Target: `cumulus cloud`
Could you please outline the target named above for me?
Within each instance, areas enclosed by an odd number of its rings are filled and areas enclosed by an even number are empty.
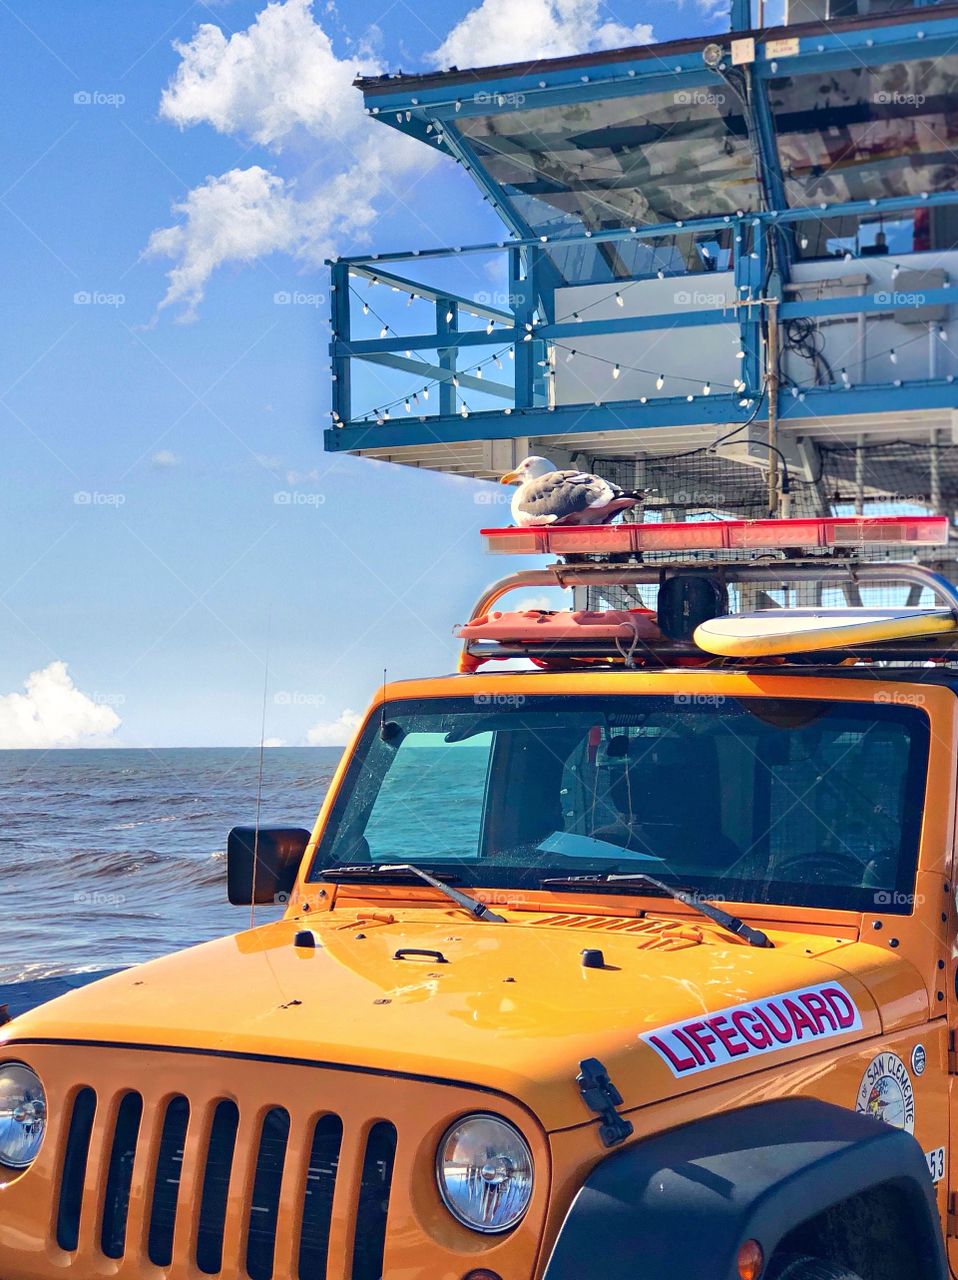
[[[311,0],[289,0],[268,4],[247,29],[228,36],[214,24],[202,24],[191,41],[175,45],[182,61],[161,99],[161,116],[182,128],[205,124],[224,134],[265,147],[279,155],[289,150],[308,153],[308,177],[286,177],[258,164],[209,177],[175,206],[176,224],[153,231],[146,254],[173,260],[162,307],[178,306],[181,319],[192,320],[212,273],[221,265],[249,263],[276,251],[288,254],[308,265],[317,265],[344,244],[359,241],[376,215],[375,200],[405,171],[430,157],[424,147],[369,122],[352,82],[360,72],[375,73],[382,69],[375,60],[336,56],[328,35],[314,18]]]
[[[102,744],[110,739],[122,723],[112,707],[98,703],[75,687],[64,662],[56,661],[30,674],[24,683],[25,693],[14,692],[0,697],[0,749],[73,747]]]
[[[336,720],[316,723],[307,733],[306,740],[309,746],[345,746],[361,722],[362,716],[347,707]]]
[[[359,95],[351,83],[362,72],[380,70],[352,58],[337,58],[327,32],[314,20],[311,0],[290,0],[268,4],[247,29],[228,36],[215,24],[201,24],[192,40],[173,45],[182,60],[160,103],[160,115],[183,128],[205,122],[224,134],[245,136],[255,143],[280,149],[300,128],[313,136],[354,134],[364,119]]]
[[[522,0],[521,5],[512,0],[484,0],[479,6],[471,10],[449,33],[439,47],[428,56],[435,65],[443,67],[454,65],[464,68],[564,56],[586,51],[649,43],[652,37],[652,27],[644,23],[627,26],[604,16],[601,0]]]

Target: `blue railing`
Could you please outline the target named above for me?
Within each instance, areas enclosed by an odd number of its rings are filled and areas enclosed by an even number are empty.
[[[442,438],[500,437],[564,429],[556,424],[573,416],[588,429],[621,427],[623,402],[628,406],[630,427],[745,419],[762,393],[765,381],[764,341],[769,309],[776,306],[779,321],[831,322],[837,318],[878,316],[909,306],[909,301],[881,288],[855,296],[799,298],[782,289],[771,269],[772,238],[792,237],[796,223],[867,216],[887,218],[916,209],[958,203],[956,192],[708,219],[571,236],[346,258],[331,263],[333,396],[328,448],[347,449]],[[734,279],[734,298],[717,306],[678,306],[665,313],[555,319],[556,275],[551,253],[557,247],[638,240],[660,245],[679,237],[705,240],[718,234],[729,244],[728,268]],[[607,403],[557,403],[549,384],[557,350],[567,350],[576,342],[672,330],[678,333],[737,324],[740,348],[734,376],[710,394],[674,394],[674,385],[627,402],[610,397]],[[952,375],[938,372],[931,357],[921,377],[895,378],[862,381],[836,369],[832,381],[793,387],[782,416],[943,406],[956,403]],[[462,281],[468,257],[506,255],[508,286],[501,296],[481,292],[471,298],[443,285],[429,285],[395,270],[396,264],[416,262],[418,271]],[[395,294],[430,308],[430,324],[400,335],[392,309],[375,336],[357,336],[360,306],[378,323],[388,306],[371,303],[373,283],[382,287],[384,300]],[[958,305],[958,288],[946,283],[923,289],[913,305],[928,308]],[[377,389],[357,377],[358,366],[391,374]],[[610,297],[649,276],[602,284]],[[847,261],[848,271],[893,260],[865,256]],[[940,256],[932,251],[908,256],[914,271],[918,259],[933,269]],[[660,277],[701,282],[709,276],[659,272]],[[514,414],[525,415],[526,425],[518,427]],[[851,392],[836,402],[831,391]],[[394,380],[408,374],[408,387]]]

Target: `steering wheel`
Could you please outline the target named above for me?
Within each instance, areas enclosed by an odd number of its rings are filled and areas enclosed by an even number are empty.
[[[785,853],[769,864],[770,878],[806,883],[816,883],[861,886],[871,864],[864,862],[851,853],[837,850],[817,851],[811,855],[794,849]]]

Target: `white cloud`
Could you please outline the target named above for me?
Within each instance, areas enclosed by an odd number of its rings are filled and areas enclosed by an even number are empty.
[[[652,27],[644,22],[630,27],[604,17],[600,0],[490,0],[484,0],[479,6],[471,10],[449,33],[439,47],[428,56],[440,68],[454,65],[464,68],[563,56],[593,50],[649,43],[652,38]]]
[[[191,41],[173,45],[182,60],[160,103],[161,116],[183,127],[206,122],[224,134],[242,135],[259,144],[280,149],[299,128],[313,135],[354,133],[363,118],[360,98],[350,82],[363,72],[380,70],[350,58],[337,58],[328,35],[313,17],[311,0],[288,0],[284,3],[269,3],[246,30],[227,36],[216,24],[201,24]]]
[[[111,738],[122,722],[112,707],[98,703],[75,687],[64,662],[55,660],[45,668],[31,673],[24,683],[25,693],[14,692],[0,697],[0,749],[71,747],[101,744]]]
[[[168,288],[160,307],[181,306],[183,319],[192,319],[212,273],[223,264],[244,264],[274,252],[287,253],[308,265],[317,265],[343,244],[359,241],[376,215],[375,200],[405,171],[429,161],[427,149],[368,120],[352,81],[360,72],[375,73],[382,69],[375,60],[336,56],[328,35],[314,18],[311,0],[289,0],[268,4],[247,29],[228,36],[215,24],[202,24],[191,41],[175,45],[182,61],[161,99],[160,115],[183,128],[205,123],[222,133],[281,152],[296,150],[308,152],[308,180],[285,177],[259,165],[233,169],[192,189],[174,209],[177,224],[153,232],[146,253],[172,259]]]
[[[306,740],[309,746],[345,746],[361,722],[362,716],[347,707],[336,720],[318,723],[308,730]]]
[[[563,607],[562,603],[545,594],[522,597],[512,607],[516,612],[535,611],[552,611]]]
[[[263,744],[264,748],[280,748],[285,746],[286,744],[285,740],[277,737],[269,737],[264,740]]]
[[[151,465],[156,469],[166,469],[173,468],[179,465],[181,461],[180,457],[176,453],[171,450],[158,450],[151,455]]]

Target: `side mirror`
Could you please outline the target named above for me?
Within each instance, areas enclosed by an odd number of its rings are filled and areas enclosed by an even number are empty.
[[[228,899],[232,905],[273,904],[285,901],[292,889],[311,833],[304,829],[284,827],[260,827],[257,838],[256,827],[235,827],[229,832],[227,853]]]

